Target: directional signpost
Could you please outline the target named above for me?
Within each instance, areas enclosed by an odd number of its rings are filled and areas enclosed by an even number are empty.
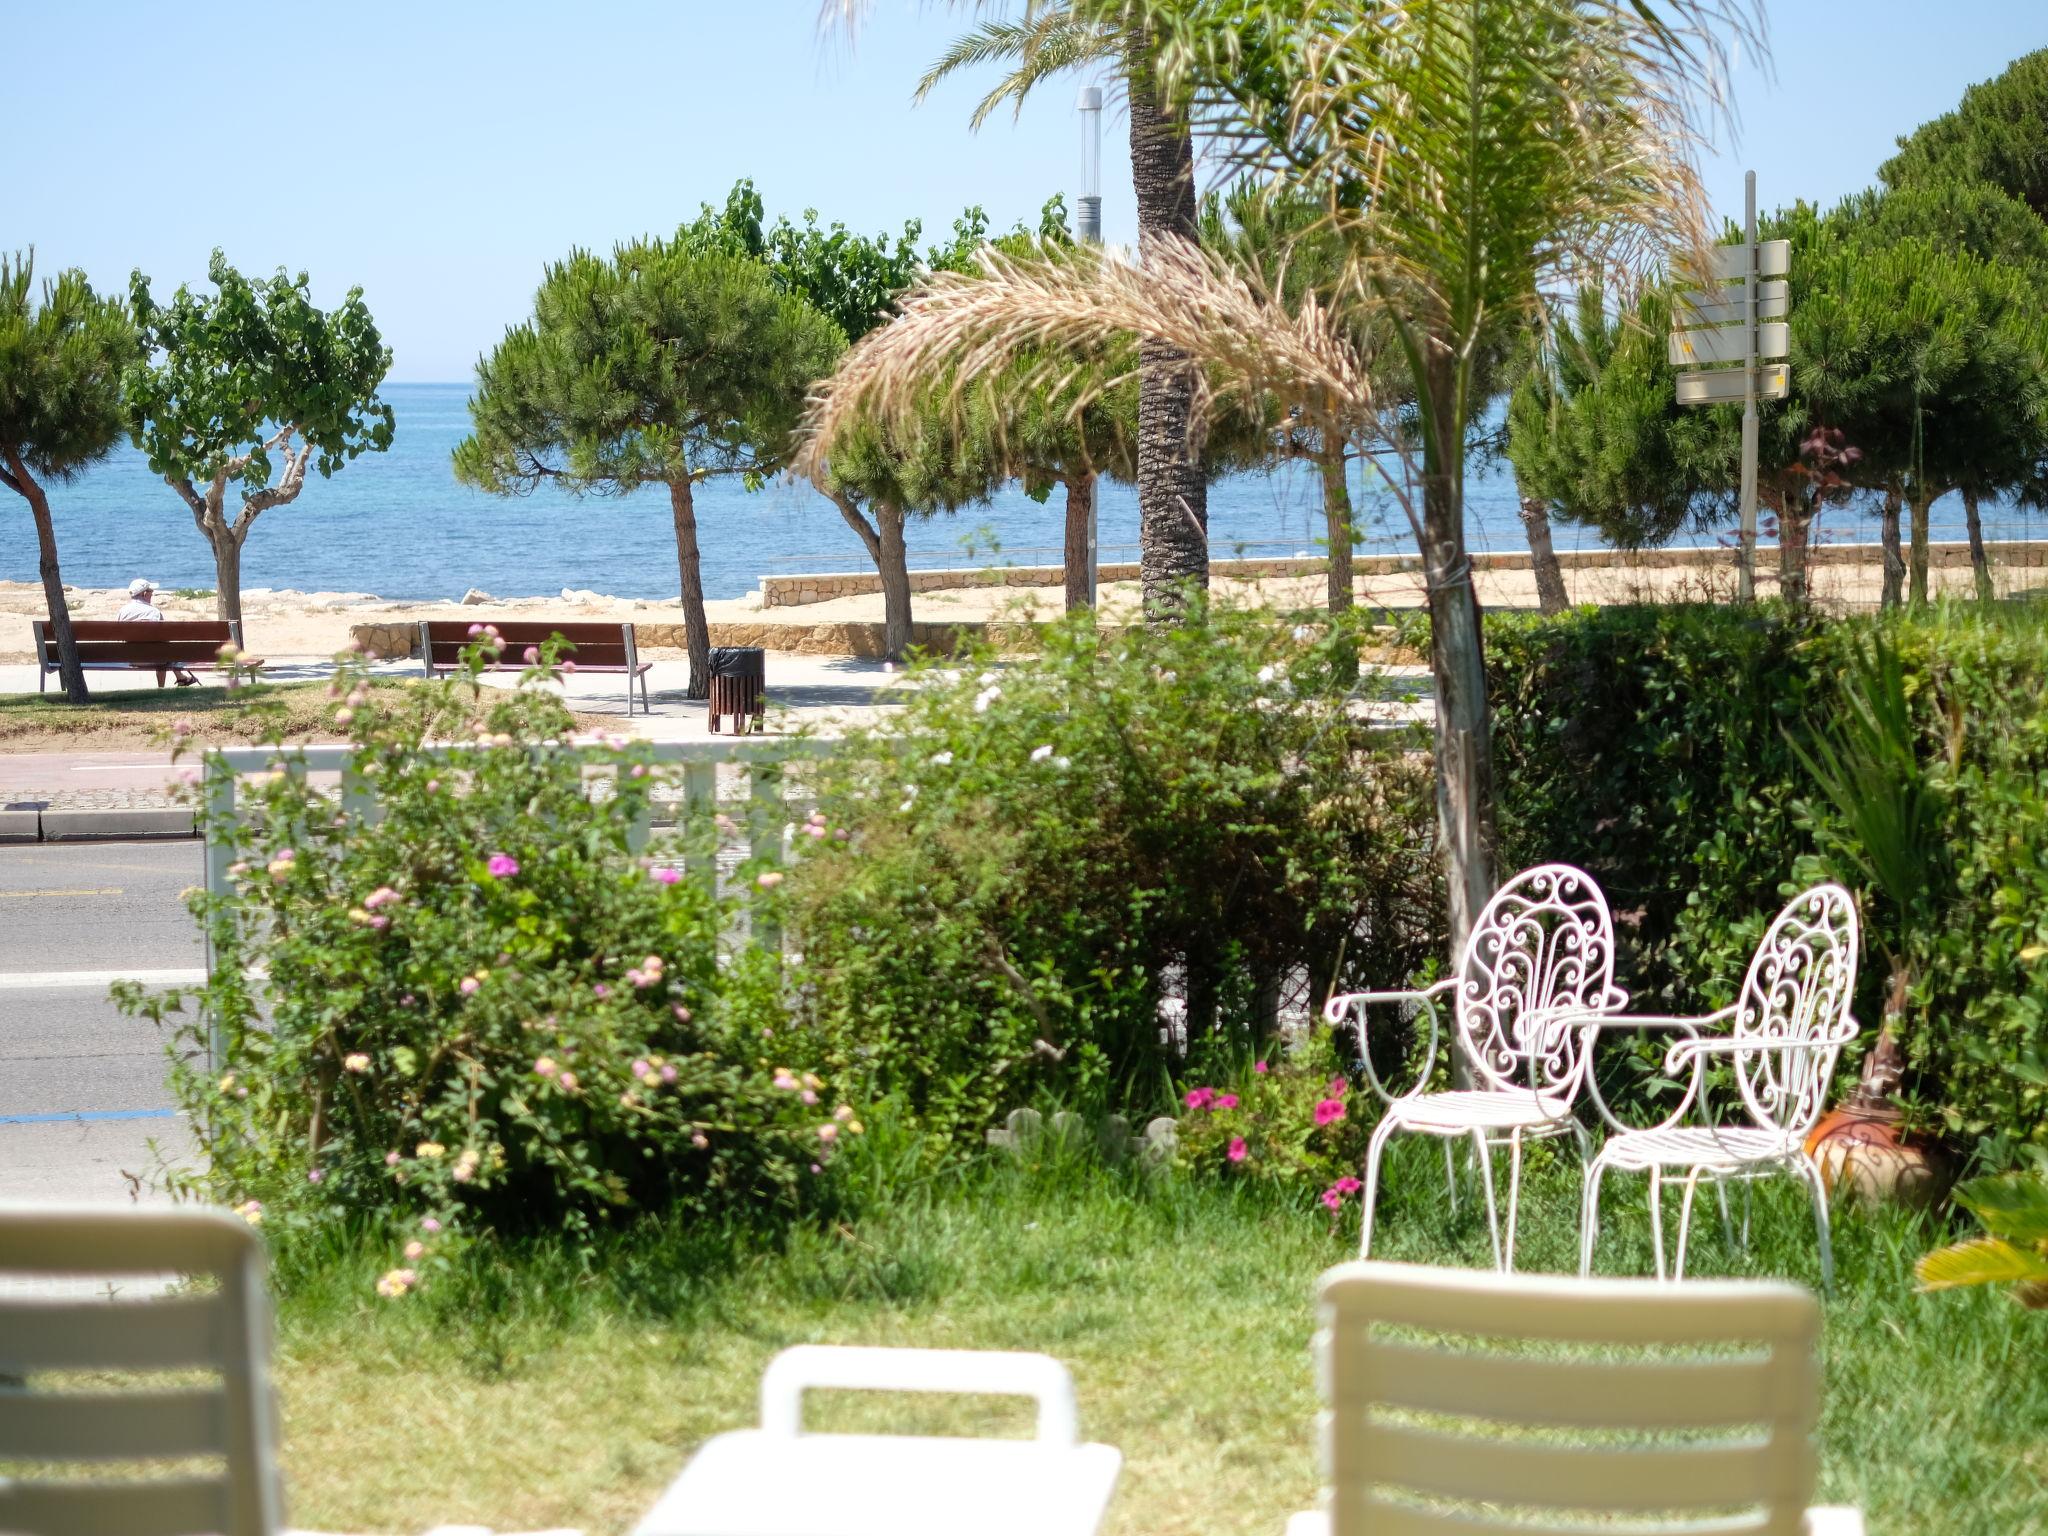
[[[1704,287],[1679,294],[1668,353],[1671,364],[1692,369],[1677,376],[1676,397],[1680,405],[1743,403],[1738,596],[1745,603],[1754,597],[1758,439],[1757,400],[1784,398],[1789,391],[1788,338],[1790,242],[1781,240],[1758,243],[1756,236],[1755,174],[1746,175],[1745,236],[1740,244],[1716,247]]]

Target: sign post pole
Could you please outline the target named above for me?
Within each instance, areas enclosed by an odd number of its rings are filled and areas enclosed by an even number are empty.
[[[1742,603],[1754,601],[1757,530],[1757,490],[1759,421],[1757,412],[1758,320],[1757,308],[1758,258],[1756,219],[1756,180],[1754,170],[1745,173],[1745,243],[1744,322],[1747,335],[1746,382],[1741,433],[1741,447],[1737,597]]]

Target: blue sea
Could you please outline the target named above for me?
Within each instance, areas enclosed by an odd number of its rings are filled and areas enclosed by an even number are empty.
[[[665,490],[579,499],[549,488],[526,497],[496,497],[458,485],[449,466],[451,449],[469,430],[466,383],[407,383],[384,387],[397,424],[390,450],[361,456],[324,481],[313,475],[295,503],[263,514],[244,549],[243,587],[367,592],[398,599],[454,599],[473,586],[499,597],[554,594],[566,587],[636,598],[673,597],[679,587],[672,527]],[[65,579],[75,586],[111,587],[143,574],[168,588],[214,586],[211,553],[181,501],[125,443],[109,460],[51,492]],[[779,482],[751,494],[733,477],[704,483],[697,496],[705,591],[712,598],[742,597],[766,574],[868,569],[867,553],[831,503],[801,483]],[[1064,512],[1059,495],[1041,506],[1012,486],[983,506],[912,523],[909,545],[912,568],[998,563],[1057,564]],[[1317,553],[1322,525],[1318,484],[1298,465],[1236,476],[1213,485],[1208,503],[1214,556]],[[1468,481],[1468,517],[1475,550],[1526,547],[1505,468],[1475,465]],[[36,580],[36,544],[25,504],[8,495],[0,503],[0,579]],[[1137,558],[1137,509],[1131,487],[1105,484],[1098,509],[1103,560]],[[1366,551],[1413,548],[1401,511],[1359,488]],[[1871,520],[1831,511],[1826,530],[1836,537],[1875,537]],[[1936,538],[1960,537],[1960,507],[1953,497],[1936,512]],[[1560,525],[1555,534],[1559,548],[1598,547],[1593,534]]]

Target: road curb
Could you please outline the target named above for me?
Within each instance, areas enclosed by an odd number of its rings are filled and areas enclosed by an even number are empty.
[[[184,808],[132,808],[116,809],[41,810],[40,815],[40,840],[47,842],[105,840],[190,838],[196,835],[192,810]]]
[[[0,844],[27,843],[39,841],[41,837],[39,808],[0,810]]]

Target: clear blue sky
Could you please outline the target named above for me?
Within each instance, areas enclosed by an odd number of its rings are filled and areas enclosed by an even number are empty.
[[[940,5],[880,0],[856,40],[819,33],[817,0],[417,0],[281,10],[273,3],[3,0],[10,65],[0,99],[0,248],[34,244],[44,270],[79,264],[99,284],[119,287],[138,265],[165,290],[201,277],[214,244],[246,271],[306,268],[324,302],[359,284],[395,352],[394,380],[467,379],[478,354],[524,313],[543,264],[571,248],[666,229],[750,175],[774,212],[810,208],[868,230],[920,217],[931,234],[976,202],[1005,228],[1074,182],[1080,140],[1071,87],[1053,86],[1013,124],[1006,115],[974,136],[965,128],[975,86],[957,83],[918,108],[909,100],[919,72],[964,20]],[[2048,42],[2048,0],[1780,0],[1770,8],[1775,80],[1745,66],[1735,80],[1742,141],[1708,164],[1710,189],[1723,209],[1739,215],[1743,166],[1757,169],[1764,206],[1803,197],[1825,203],[1867,184],[1897,135],[1954,104],[1965,87]],[[1107,238],[1130,239],[1134,216],[1120,121],[1107,121],[1103,167]]]

